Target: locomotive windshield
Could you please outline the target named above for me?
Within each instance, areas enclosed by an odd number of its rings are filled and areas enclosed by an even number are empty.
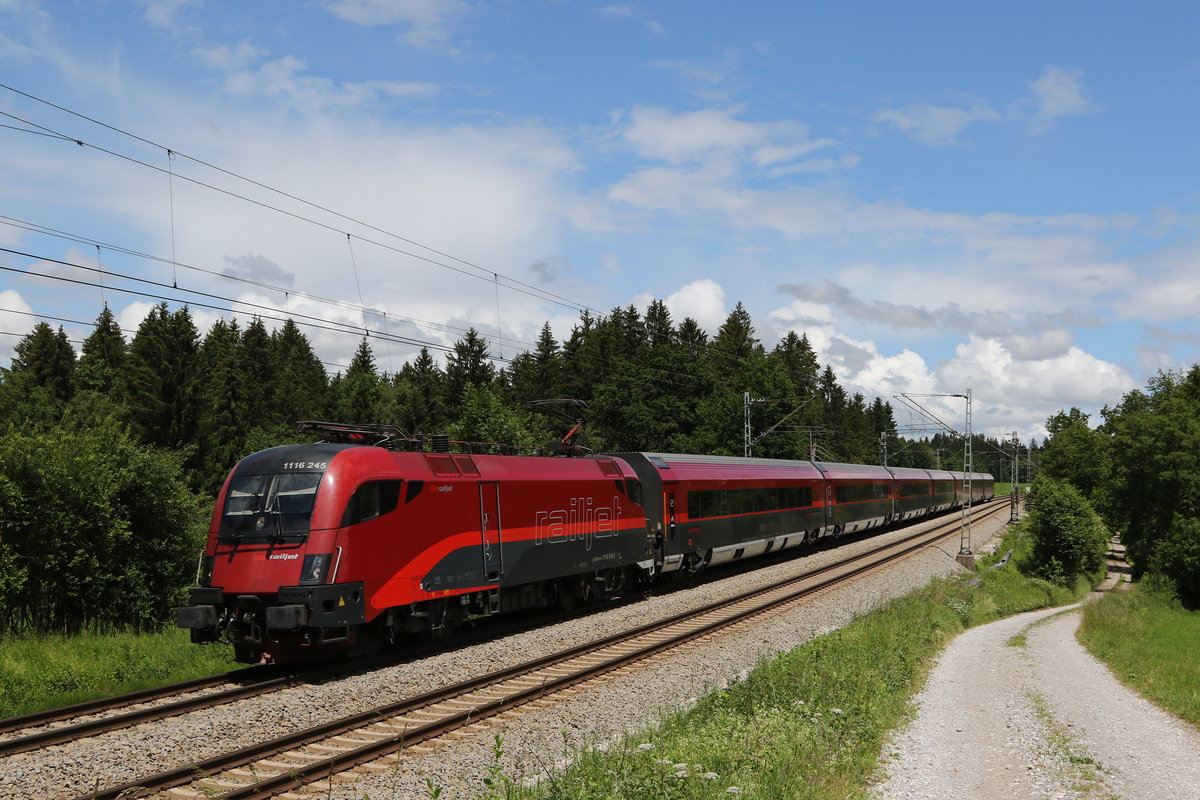
[[[285,538],[302,537],[308,533],[312,511],[322,472],[288,472],[236,475],[231,481],[222,515],[219,533],[223,537]]]

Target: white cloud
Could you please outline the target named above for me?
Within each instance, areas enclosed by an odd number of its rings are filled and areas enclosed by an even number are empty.
[[[232,46],[225,44],[199,48],[196,51],[202,62],[213,68],[223,71],[231,72],[235,70],[243,70],[259,60],[266,55],[266,51],[253,45],[248,40],[244,40]]]
[[[715,335],[728,316],[725,290],[719,283],[711,279],[706,278],[692,281],[666,297],[663,301],[676,324],[686,317],[693,318],[709,335]],[[655,297],[649,294],[638,294],[633,301],[636,307],[644,310]]]
[[[452,32],[459,23],[472,12],[472,6],[460,0],[331,0],[326,5],[335,16],[361,26],[369,27],[398,25],[405,29],[401,39],[407,44],[428,49],[445,49]],[[457,48],[451,48],[451,54],[458,53]]]
[[[428,83],[409,83],[393,81],[335,82],[329,79],[305,74],[306,64],[291,54],[262,64],[256,69],[233,73],[226,80],[225,87],[230,94],[254,98],[263,97],[280,99],[304,111],[357,107],[383,96],[400,97],[429,97],[441,91],[437,85]]]
[[[639,23],[656,35],[665,35],[665,29],[659,21],[649,14],[638,9],[630,4],[615,4],[596,9],[596,13],[615,19],[627,19]]]
[[[177,17],[184,8],[192,3],[192,0],[139,0],[145,7],[144,16],[148,23],[157,28],[169,31],[175,31],[178,26]]]
[[[1103,109],[1085,97],[1082,84],[1083,71],[1050,66],[1036,79],[1029,83],[1030,94],[1007,105],[1003,111],[997,111],[988,102],[975,98],[953,105],[916,103],[897,108],[882,109],[870,115],[869,119],[903,134],[920,143],[932,146],[957,145],[960,135],[974,123],[1023,122],[1031,134],[1040,134],[1051,128],[1059,119],[1095,113]]]
[[[1084,96],[1082,85],[1082,70],[1066,70],[1052,66],[1030,84],[1033,98],[1034,108],[1029,124],[1031,132],[1037,133],[1047,130],[1062,118],[1096,113],[1102,109]]]
[[[971,337],[969,341],[958,345],[954,357],[936,371],[942,387],[958,387],[959,391],[970,388],[981,401],[1021,414],[1026,430],[1034,428],[1040,430],[1046,417],[1060,409],[1074,406],[1094,412],[1136,387],[1136,383],[1126,369],[1098,358],[1073,345],[1063,354],[1039,360],[1017,360],[998,340]]]
[[[624,139],[644,157],[660,159],[673,163],[691,161],[718,151],[739,151],[764,143],[768,135],[763,126],[734,119],[737,109],[705,109],[697,111],[676,113],[662,108],[636,106],[631,110],[630,123],[623,132]]]
[[[919,104],[908,106],[902,109],[889,109],[878,111],[870,118],[925,144],[937,146],[955,144],[960,134],[973,123],[1000,120],[1000,115],[984,103],[976,101],[965,107],[954,107]]]
[[[15,345],[34,328],[37,322],[36,317],[32,316],[33,310],[18,291],[10,289],[0,290],[0,364],[9,365],[14,354]]]

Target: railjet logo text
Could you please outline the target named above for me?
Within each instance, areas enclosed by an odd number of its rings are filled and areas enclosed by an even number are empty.
[[[553,543],[584,539],[586,548],[590,550],[595,539],[611,537],[617,534],[616,522],[620,517],[621,508],[619,496],[614,496],[609,505],[601,506],[595,505],[594,499],[589,497],[572,498],[567,508],[536,512],[535,520],[535,544]]]

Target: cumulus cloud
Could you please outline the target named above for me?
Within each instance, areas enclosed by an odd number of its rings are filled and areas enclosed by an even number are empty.
[[[663,301],[676,324],[687,317],[693,318],[709,335],[714,335],[727,318],[726,293],[723,287],[714,280],[705,278],[692,281],[666,297]],[[634,299],[634,304],[643,310],[655,298],[649,294],[639,294]]]
[[[0,291],[0,364],[9,364],[14,354],[14,348],[21,338],[30,332],[37,321],[32,309],[19,292],[10,289]]]
[[[989,397],[994,402],[1039,409],[1076,407],[1095,411],[1137,386],[1127,369],[1098,358],[1073,345],[1064,353],[1049,358],[1022,361],[1015,358],[998,340],[973,337],[957,346],[954,357],[937,370],[941,385],[973,389],[977,396]]]

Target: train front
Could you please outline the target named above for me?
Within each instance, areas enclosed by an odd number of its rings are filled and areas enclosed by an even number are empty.
[[[340,498],[338,471],[329,469],[334,459],[354,445],[315,444],[277,447],[248,456],[236,465],[218,496],[202,563],[199,585],[189,590],[189,606],[177,609],[177,625],[191,631],[191,640],[197,643],[223,641],[233,644],[237,661],[252,663],[262,660],[292,661],[326,657],[353,644],[352,631],[365,620],[363,582],[337,582],[341,551],[336,539],[339,522],[333,510]]]

